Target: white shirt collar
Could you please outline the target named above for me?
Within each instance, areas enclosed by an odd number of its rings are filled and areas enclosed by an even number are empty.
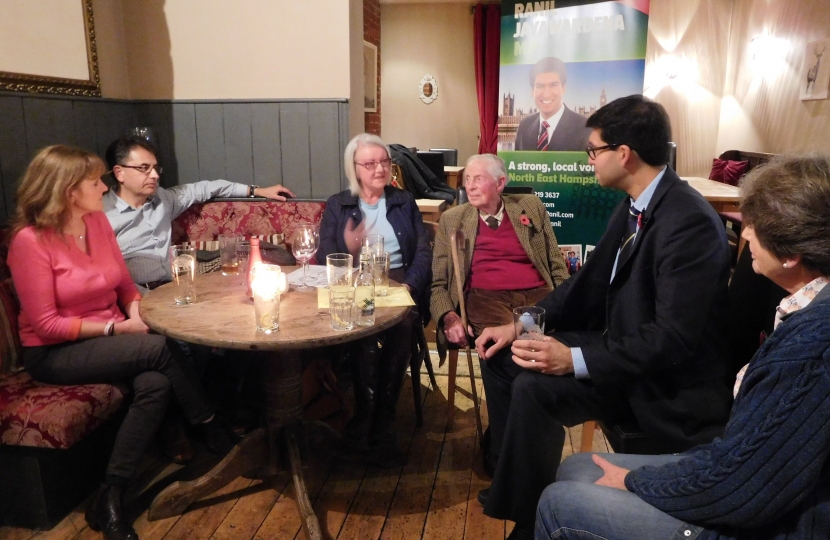
[[[504,205],[503,200],[500,199],[500,205],[499,209],[496,214],[492,215],[497,221],[500,226],[504,216]],[[479,209],[479,214],[481,219],[486,222],[487,218],[492,216],[480,210]]]
[[[542,122],[545,121],[548,123],[547,134],[548,132],[548,140],[549,142],[552,134],[562,117],[565,109],[565,105],[566,104],[562,103],[559,110],[552,116],[546,120],[543,119],[540,112],[539,119],[539,129],[541,132]]]

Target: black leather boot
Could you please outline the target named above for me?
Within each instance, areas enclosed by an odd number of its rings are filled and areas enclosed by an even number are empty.
[[[90,528],[95,531],[102,531],[105,540],[139,540],[137,533],[124,519],[122,508],[122,498],[123,490],[122,486],[103,485],[86,512],[85,518]]]
[[[344,435],[344,442],[347,448],[365,450],[368,446],[368,440],[375,411],[378,368],[382,353],[379,347],[377,339],[372,336],[359,341],[352,359],[351,365],[353,389],[355,397],[355,415],[346,425]]]

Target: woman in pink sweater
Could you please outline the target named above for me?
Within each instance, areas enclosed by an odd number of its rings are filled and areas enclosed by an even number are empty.
[[[102,212],[102,196],[108,189],[101,179],[106,169],[99,157],[77,148],[58,145],[41,149],[27,168],[17,194],[18,202],[8,261],[21,305],[19,322],[24,364],[33,378],[51,384],[125,383],[131,386],[134,397],[116,439],[102,488],[85,516],[92,530],[103,530],[106,540],[139,538],[123,517],[121,498],[125,485],[135,472],[142,455],[162,421],[171,395],[175,397],[190,422],[202,426],[209,450],[224,456],[235,444],[235,435],[215,416],[188,364],[162,335],[150,335],[138,312],[141,298],[130,277],[109,222]]]

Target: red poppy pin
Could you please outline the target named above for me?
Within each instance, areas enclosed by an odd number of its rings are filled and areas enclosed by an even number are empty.
[[[530,220],[524,211],[523,211],[520,216],[520,223],[525,226],[529,226],[531,225],[531,221]]]

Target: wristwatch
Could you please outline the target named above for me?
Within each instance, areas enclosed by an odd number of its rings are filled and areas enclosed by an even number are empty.
[[[260,187],[256,185],[251,184],[249,187],[248,197],[250,198],[254,198],[255,196],[255,190]]]

